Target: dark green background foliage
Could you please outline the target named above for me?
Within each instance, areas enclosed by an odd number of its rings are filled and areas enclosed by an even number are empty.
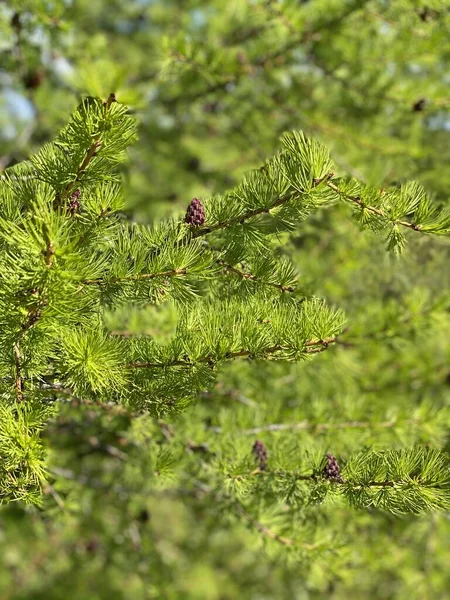
[[[97,0],[0,2],[1,329],[0,494],[5,505],[0,510],[1,598],[313,599],[318,598],[443,599],[448,597],[450,366],[450,244],[448,234],[450,134],[450,5],[447,1],[377,0],[209,0]],[[181,222],[193,196],[204,202],[207,223],[196,231]],[[326,452],[337,456],[343,482],[323,478]],[[257,438],[268,448],[267,468],[257,464],[251,450]],[[62,209],[79,186],[81,210],[75,217]],[[91,146],[97,152],[86,169],[78,170]],[[13,387],[19,364],[24,389]],[[273,208],[274,199],[289,196],[284,205]],[[309,141],[283,132],[303,131]],[[112,91],[119,102],[103,106]],[[329,346],[316,340],[337,337]]]

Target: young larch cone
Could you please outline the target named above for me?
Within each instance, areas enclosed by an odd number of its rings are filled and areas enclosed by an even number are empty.
[[[24,85],[28,89],[35,89],[42,85],[44,78],[44,73],[42,69],[34,69],[36,70],[31,70],[24,75],[23,80]]]
[[[202,203],[198,198],[194,198],[189,205],[186,212],[185,218],[185,222],[190,225],[195,226],[202,226],[205,222],[205,215]]]
[[[79,199],[81,194],[81,193],[80,189],[76,189],[69,198],[67,204],[67,208],[70,214],[73,215],[79,212],[79,211],[81,207],[81,203]]]
[[[412,107],[413,112],[420,112],[424,110],[427,102],[425,98],[421,98],[415,102]]]
[[[343,481],[340,473],[340,469],[339,465],[335,456],[328,452],[327,457],[327,462],[322,472],[324,477],[328,479],[342,483]]]
[[[268,465],[268,455],[267,450],[264,444],[260,440],[256,440],[253,446],[252,451],[257,463],[258,467],[262,470],[266,470]]]

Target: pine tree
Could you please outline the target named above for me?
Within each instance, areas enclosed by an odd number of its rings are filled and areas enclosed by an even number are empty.
[[[56,599],[71,589],[74,597],[296,597],[300,590],[338,597],[445,597],[448,581],[445,574],[448,495],[448,242],[446,135],[438,126],[446,105],[441,66],[424,76],[428,53],[435,51],[446,32],[447,12],[443,4],[332,2],[238,4],[225,13],[221,1],[199,26],[187,5],[116,6],[116,13],[86,4],[65,14],[77,27],[77,10],[93,10],[86,31],[77,30],[76,45],[86,50],[83,59],[71,57],[77,74],[69,86],[47,80],[27,89],[42,117],[30,143],[12,155],[21,159],[59,126],[76,92],[105,96],[85,98],[55,142],[45,145],[31,160],[7,169],[1,177],[2,337],[1,500],[21,500],[3,510],[5,565],[0,590],[11,597],[12,573],[26,596],[49,590]],[[105,19],[111,31],[125,19],[139,32],[139,10],[146,20],[160,10],[152,28],[154,55],[124,52],[130,37],[115,33],[97,60],[103,42],[94,36],[97,19]],[[46,9],[22,5],[10,26],[19,30],[25,55],[27,28],[48,27]],[[139,115],[140,142],[125,153],[136,136],[136,121],[120,100],[139,108],[152,90],[159,92],[151,111]],[[179,14],[188,35],[160,37]],[[160,202],[176,195],[169,217],[148,222],[147,215],[170,213]],[[412,31],[417,34],[408,59],[398,58]],[[61,109],[44,110],[55,89]],[[64,38],[56,25],[51,34],[56,45]],[[144,48],[149,38],[142,34],[133,45]],[[406,258],[392,259],[407,243]]]

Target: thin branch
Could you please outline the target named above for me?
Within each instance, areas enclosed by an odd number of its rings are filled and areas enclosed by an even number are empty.
[[[127,368],[163,368],[180,366],[189,367],[195,366],[195,364],[202,363],[213,364],[220,359],[212,355],[210,355],[194,360],[175,360],[165,363],[143,362],[134,362],[126,364]],[[327,338],[320,340],[310,340],[305,343],[304,353],[311,354],[325,351],[329,345],[336,342],[336,338]],[[247,350],[232,352],[227,353],[223,359],[230,360],[243,357],[245,358],[254,356],[254,352]],[[279,352],[285,351],[290,349],[280,345],[275,345],[262,350],[259,354],[263,356],[271,355],[275,355]]]
[[[278,471],[264,470],[258,468],[248,473],[242,473],[235,476],[227,475],[230,478],[239,480],[248,477],[261,476],[265,477],[276,476],[283,476],[287,475],[293,477],[297,480],[316,482],[320,480],[329,481],[331,484],[339,486],[346,485],[356,488],[373,487],[393,487],[410,484],[410,480],[404,480],[360,481],[348,479],[327,477],[322,475],[318,475],[314,473],[308,475],[304,474],[291,473],[287,471],[281,470]]]
[[[254,527],[260,533],[278,542],[283,545],[288,546],[292,546],[296,545],[295,540],[280,535],[275,532],[247,513],[241,505],[237,501],[233,501],[232,505],[238,514],[242,517]],[[309,544],[301,544],[302,547],[307,547],[307,549],[312,549],[316,546]]]
[[[295,287],[282,285],[282,284],[265,281],[261,279],[255,275],[247,272],[242,271],[231,265],[222,260],[218,260],[217,263],[222,266],[225,270],[235,274],[241,278],[272,287],[278,289],[282,292],[293,292]]]
[[[196,481],[195,484],[199,491],[200,491],[207,495],[212,495],[219,501],[227,501],[232,509],[252,526],[260,533],[285,546],[291,546],[300,547],[306,550],[314,550],[320,547],[320,544],[311,544],[299,542],[297,541],[278,534],[255,518],[249,514],[237,500],[230,496],[223,496],[209,486],[200,481]]]
[[[110,285],[116,283],[128,281],[147,280],[156,278],[161,277],[168,277],[182,275],[187,275],[187,268],[183,267],[184,268],[178,268],[156,273],[145,273],[130,275],[123,277],[117,277],[109,279],[110,280],[101,278],[84,280],[80,284],[80,286],[95,285]]]
[[[211,226],[199,227],[192,231],[191,236],[193,239],[210,233],[217,230],[229,227],[236,224],[241,224],[254,217],[263,214],[269,214],[274,209],[300,197],[304,193],[297,190],[294,190],[278,198],[269,206],[265,207],[259,207],[248,211],[242,214]],[[327,182],[335,173],[329,173],[322,177],[314,179],[312,185],[313,189],[323,182]]]
[[[199,227],[192,231],[191,237],[196,238],[210,233],[217,230],[229,227],[236,224],[242,224],[246,221],[256,216],[263,214],[268,214],[275,208],[283,205],[296,198],[300,192],[294,191],[278,198],[268,207],[259,207],[248,211],[242,214],[211,226]]]
[[[21,375],[21,358],[20,350],[18,342],[15,342],[13,350],[16,376],[15,377],[15,388],[17,400],[19,403],[23,401],[23,383]]]
[[[249,73],[252,74],[259,68],[264,72],[271,62],[312,41],[317,37],[321,35],[321,30],[334,27],[345,21],[349,15],[362,9],[362,7],[371,0],[363,0],[360,7],[351,6],[339,15],[333,18],[326,24],[320,22],[320,27],[315,30],[306,29],[298,36],[290,35],[287,42],[277,49],[259,56],[254,59],[246,68],[216,83],[211,83],[204,88],[189,94],[184,93],[180,95],[171,97],[164,99],[165,106],[172,106],[187,101],[192,102],[201,98],[204,98],[217,91],[224,90],[230,85],[238,85]]]
[[[398,421],[386,421],[378,423],[374,423],[365,421],[351,421],[339,423],[312,423],[308,421],[294,423],[277,423],[238,431],[237,434],[243,436],[252,436],[264,432],[302,431],[307,430],[312,430],[316,432],[320,431],[349,429],[356,428],[354,429],[385,428],[390,428],[396,425]],[[224,429],[220,427],[209,427],[208,429],[217,433],[221,433]],[[407,423],[414,423],[414,420],[408,420]]]
[[[104,411],[119,414],[125,414],[130,416],[137,415],[142,415],[142,412],[137,413],[130,410],[125,406],[111,402],[104,402],[86,399],[76,396],[74,390],[71,388],[56,384],[54,385],[50,385],[43,387],[40,391],[47,393],[52,393],[63,396],[65,399],[60,400],[61,403],[66,403],[75,408],[79,406],[85,406],[94,408],[98,408]]]
[[[325,184],[331,189],[347,200],[352,202],[357,205],[361,208],[371,213],[379,216],[386,220],[391,222],[396,225],[400,225],[407,228],[411,229],[415,231],[421,231],[420,226],[410,222],[406,221],[398,220],[394,220],[388,217],[381,209],[365,204],[359,196],[355,196],[347,194],[341,190],[336,185],[329,181]]]
[[[54,201],[53,206],[55,210],[59,208],[72,190],[80,180],[85,171],[89,165],[94,156],[96,156],[98,150],[101,144],[101,136],[102,132],[100,131],[95,137],[91,145],[87,150],[86,155],[82,162],[78,168],[74,180],[67,184],[60,194],[58,194]],[[115,96],[112,92],[104,104],[105,116],[108,112],[113,102],[116,102]]]
[[[52,242],[48,242],[47,245],[45,252],[45,262],[47,267],[49,268],[51,267],[53,263],[53,259],[55,251],[54,245]]]
[[[35,307],[28,311],[27,320],[22,323],[21,328],[16,341],[13,347],[13,351],[15,367],[15,389],[18,403],[24,400],[22,371],[21,365],[22,357],[20,349],[20,342],[25,335],[35,324],[41,318],[41,311]],[[46,304],[41,301],[41,305]]]

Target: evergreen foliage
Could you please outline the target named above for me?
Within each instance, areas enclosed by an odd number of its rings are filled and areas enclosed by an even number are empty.
[[[301,597],[446,598],[449,582],[446,568],[450,477],[448,453],[450,324],[449,275],[448,141],[445,58],[449,12],[445,3],[370,2],[209,2],[53,3],[25,1],[0,8],[0,31],[13,34],[3,45],[9,85],[29,95],[38,117],[31,134],[4,146],[0,179],[0,454],[1,546],[5,561],[0,576],[1,597],[91,598],[294,598]],[[45,48],[57,48],[72,72],[62,76]],[[54,141],[71,105],[79,106]]]

